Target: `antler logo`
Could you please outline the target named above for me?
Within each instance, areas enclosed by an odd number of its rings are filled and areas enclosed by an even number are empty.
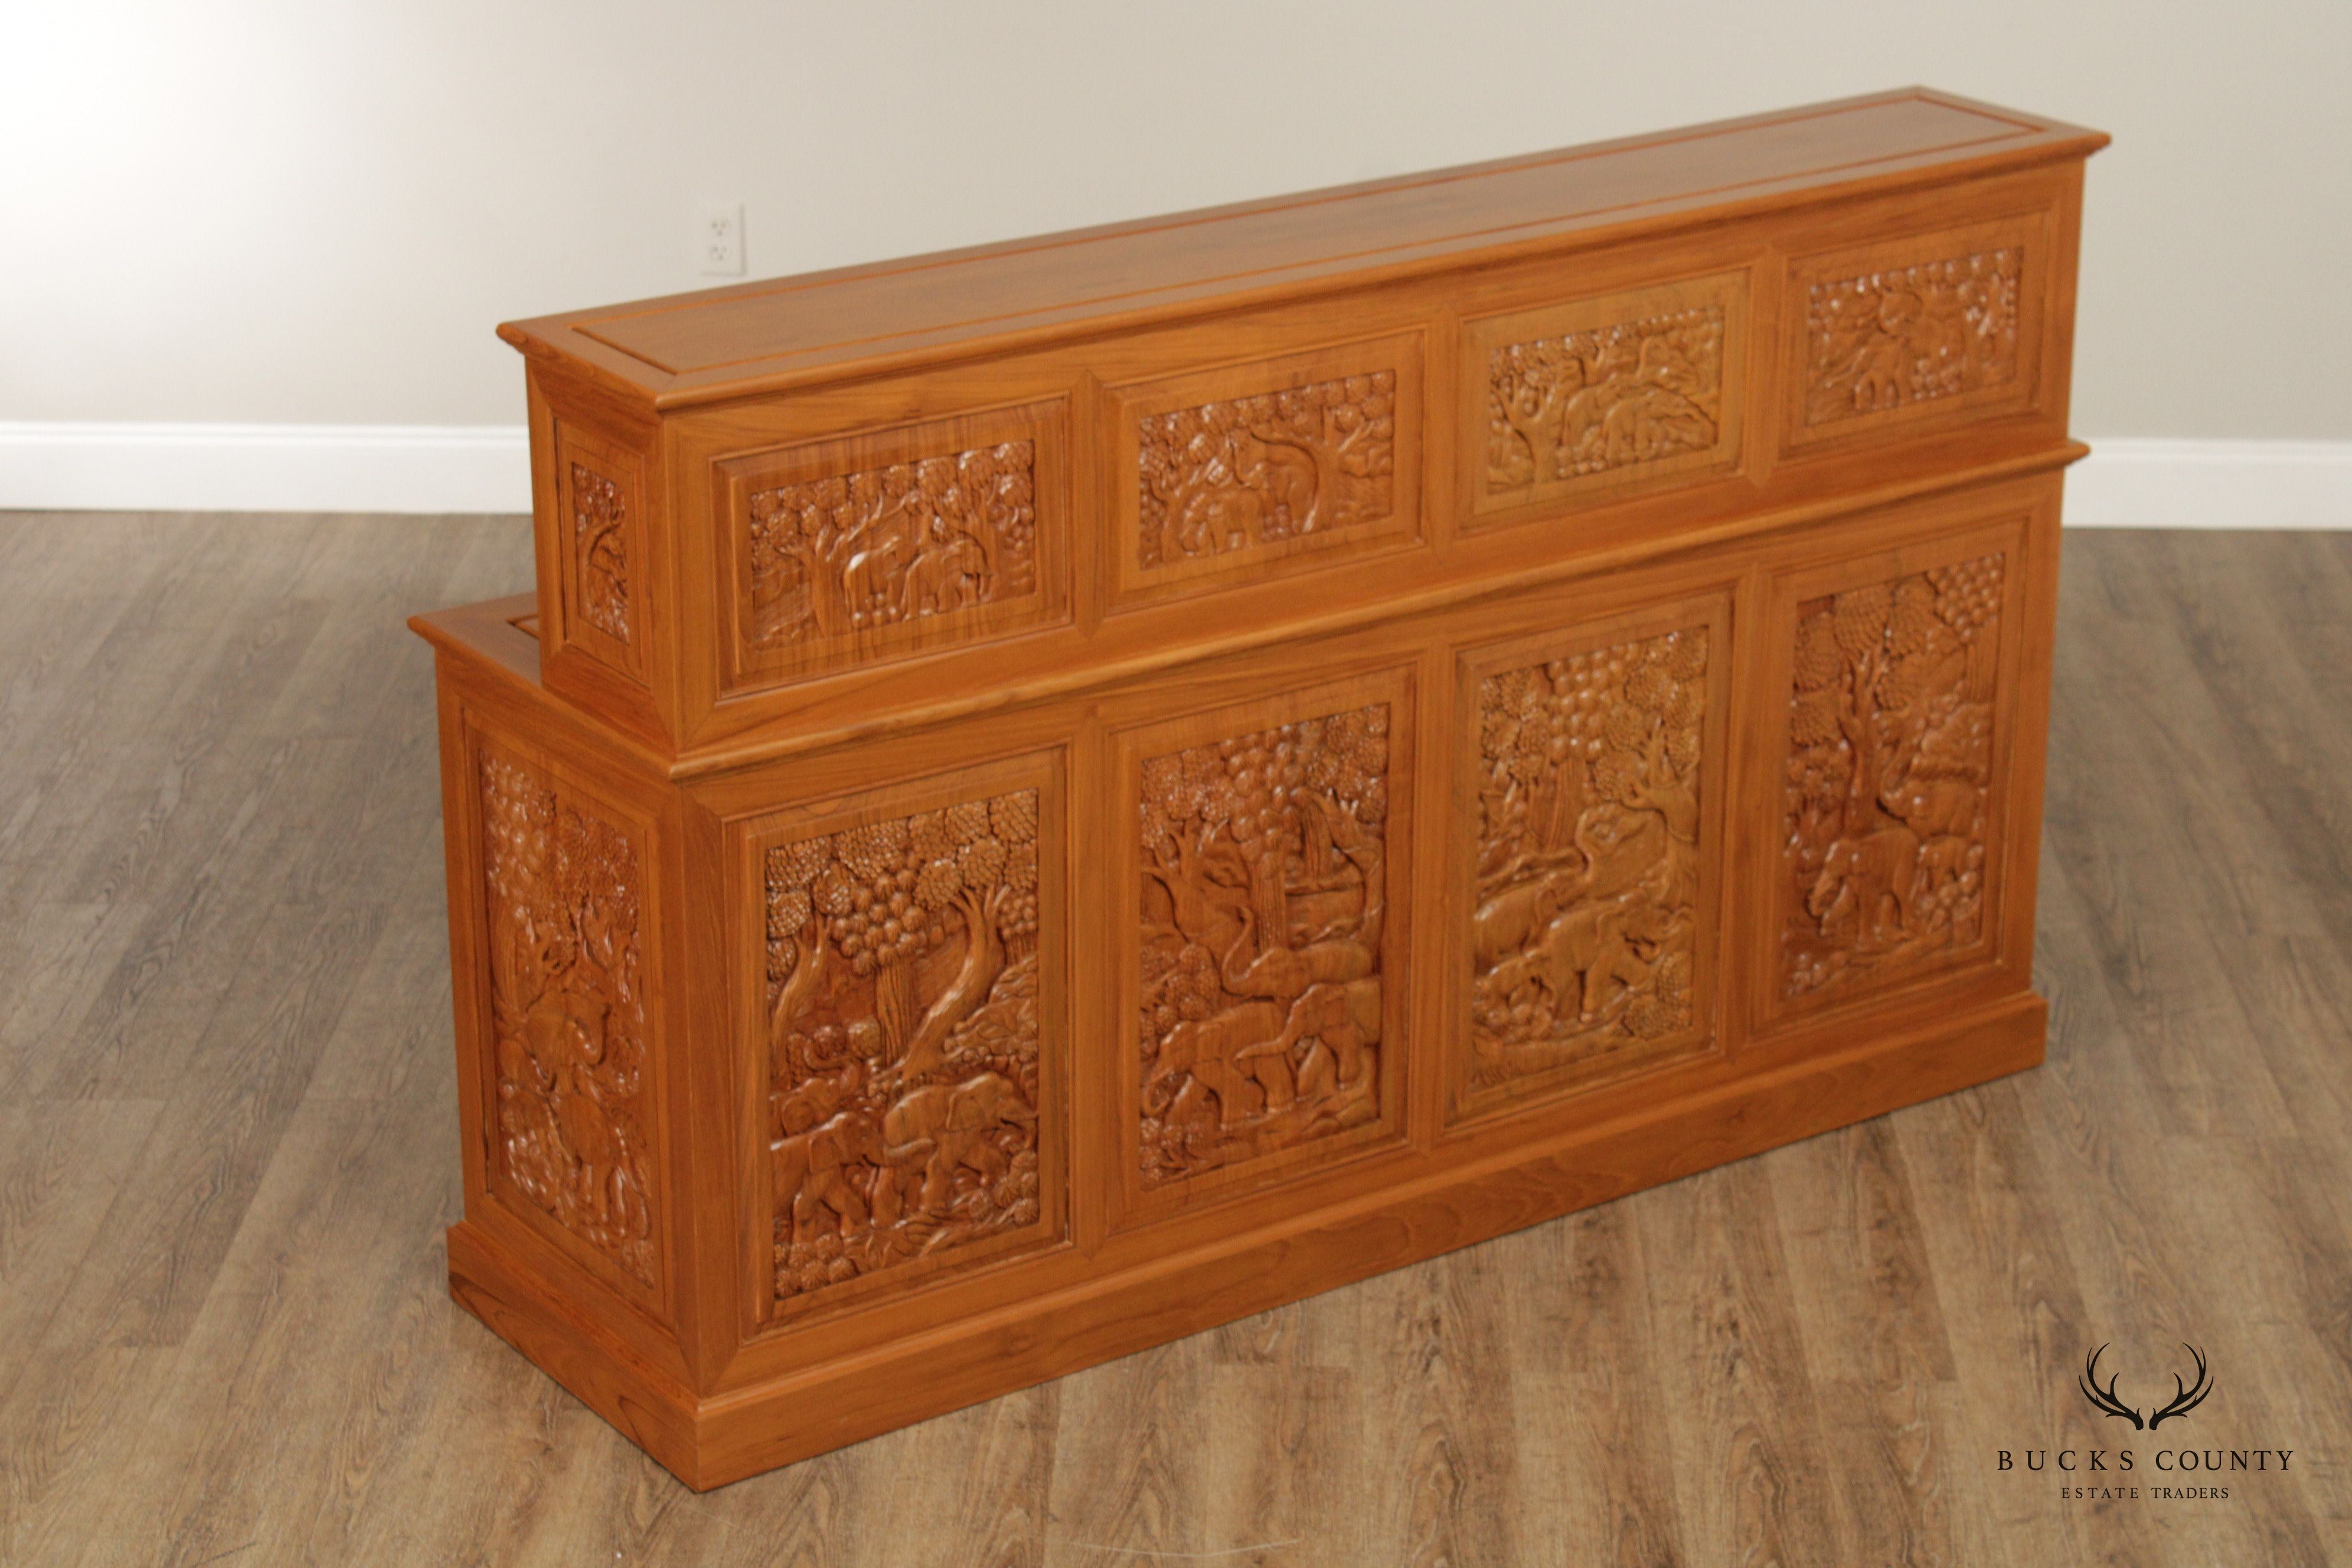
[[[2088,1356],[2079,1387],[2088,1401],[2106,1415],[2129,1420],[2135,1429],[2153,1430],[2165,1419],[2186,1415],[2208,1396],[2212,1389],[2206,1361],[2200,1350],[2183,1342],[2181,1347],[2189,1351],[2195,1363],[2196,1375],[2193,1384],[2184,1384],[2176,1372],[2176,1398],[2144,1420],[2137,1408],[2123,1403],[2116,1392],[2117,1374],[2111,1374],[2104,1387],[2097,1381],[2098,1363],[2107,1346],[2104,1343]]]

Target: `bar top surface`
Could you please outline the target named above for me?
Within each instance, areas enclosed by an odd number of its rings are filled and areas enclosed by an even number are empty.
[[[1323,279],[1339,287],[1447,262],[1463,252],[1675,221],[1790,194],[1899,184],[1924,172],[1948,176],[1961,163],[1993,168],[2089,153],[2107,140],[2097,132],[1919,89],[1611,142],[1200,211],[522,321],[499,329],[519,349],[568,361],[613,390],[661,408],[685,406],[930,359],[1026,346],[1113,325],[1134,325]]]

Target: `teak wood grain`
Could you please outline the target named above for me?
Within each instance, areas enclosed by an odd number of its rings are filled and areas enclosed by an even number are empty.
[[[457,1297],[688,1482],[701,1488],[2039,1060],[2045,1009],[2029,986],[2062,475],[2082,163],[2098,134],[1918,90],[1272,203],[526,323],[540,593],[417,619],[436,649],[467,1213],[449,1242]]]

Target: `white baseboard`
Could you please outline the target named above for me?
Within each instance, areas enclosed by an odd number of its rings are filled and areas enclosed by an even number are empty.
[[[0,510],[68,510],[520,513],[530,510],[527,441],[521,426],[0,424]],[[2352,529],[2352,442],[2207,441],[2116,438],[2093,441],[2094,455],[2069,472],[2065,518],[2071,525],[2264,529]]]
[[[2063,519],[2073,526],[2226,529],[2352,529],[2352,442],[2088,438],[2093,455],[2068,471]]]
[[[0,423],[0,510],[56,510],[457,513],[520,513],[531,509],[527,440],[523,426]]]

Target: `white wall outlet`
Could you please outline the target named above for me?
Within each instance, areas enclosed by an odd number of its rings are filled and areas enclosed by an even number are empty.
[[[745,249],[743,240],[743,205],[739,203],[704,203],[697,207],[694,229],[696,263],[701,275],[740,277],[746,273]]]

